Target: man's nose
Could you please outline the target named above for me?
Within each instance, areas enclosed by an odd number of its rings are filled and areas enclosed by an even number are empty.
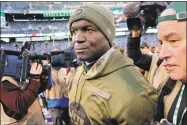
[[[170,52],[171,47],[170,49],[169,46],[165,44],[161,45],[161,46],[159,54],[159,58],[163,60],[169,57],[170,57],[171,53]]]
[[[83,32],[79,30],[80,31],[76,31],[78,32],[74,35],[73,39],[74,37],[74,42],[81,43],[81,42],[85,42],[85,36]]]

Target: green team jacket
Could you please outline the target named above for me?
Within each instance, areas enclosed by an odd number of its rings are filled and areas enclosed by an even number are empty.
[[[156,111],[157,101],[158,95],[156,91],[148,82],[135,68],[131,59],[122,55],[119,50],[118,50],[112,48],[106,53],[86,72],[83,66],[79,67],[77,71],[73,80],[72,88],[69,94],[70,102],[70,114],[72,125],[112,125],[116,124],[123,125],[149,125],[151,120],[153,116]]]

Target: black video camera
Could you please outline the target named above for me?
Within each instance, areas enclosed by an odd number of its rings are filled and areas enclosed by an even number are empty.
[[[28,76],[28,74],[30,70],[30,64],[34,62],[36,62],[42,64],[43,71],[42,70],[42,75],[49,76],[51,72],[51,66],[55,68],[60,68],[64,67],[65,68],[70,67],[72,62],[73,62],[74,56],[74,54],[70,51],[53,51],[48,54],[39,54],[35,52],[29,51],[26,48],[24,52],[9,50],[4,50],[6,57],[5,62],[6,60],[6,64],[4,67],[4,75],[9,76],[11,76],[18,81],[21,79],[24,81]],[[52,64],[48,65],[43,65],[42,62],[42,60],[50,60],[48,61]],[[26,74],[24,78],[22,78],[22,74]]]
[[[129,30],[133,30],[137,29],[141,30],[142,28],[141,19],[137,17],[135,18],[128,18],[127,21],[128,26],[127,24]]]
[[[30,70],[30,64],[34,62],[36,62],[42,64],[42,66],[43,70],[41,75],[49,76],[51,72],[51,65],[55,68],[55,67],[59,68],[64,67],[70,67],[71,63],[73,62],[74,56],[72,49],[67,49],[63,51],[53,51],[49,53],[41,54],[38,53],[33,50],[34,51],[30,51],[31,49],[31,45],[35,45],[34,44],[33,42],[25,42],[22,47],[21,50],[22,51],[3,50],[5,51],[6,59],[6,63],[5,68],[4,75],[13,76],[15,80],[25,81],[29,74],[28,74]],[[47,65],[43,65],[42,62],[44,60],[48,60],[51,64]]]
[[[43,65],[43,62],[41,61],[45,60],[49,60],[50,56],[49,58],[50,55],[46,54],[37,54],[35,51],[34,53],[30,53],[29,58],[30,61],[33,62],[37,62],[41,64],[42,64],[42,68],[43,68],[42,74],[46,76],[49,76],[51,72],[51,65]]]
[[[71,66],[71,64],[73,61],[74,57],[74,53],[68,49],[69,50],[59,51],[54,51],[50,52],[51,59],[51,63],[52,67],[62,67],[66,68]]]
[[[135,14],[129,15],[126,17],[128,18],[127,21],[127,25],[129,30],[136,29],[137,29],[137,28],[142,30],[142,34],[145,34],[148,28],[151,27],[156,27],[157,25],[157,19],[158,17],[161,13],[167,6],[168,4],[165,2],[141,2],[139,3],[133,8],[130,9],[136,9]]]
[[[6,60],[5,58],[6,65],[4,67],[4,75],[8,76],[12,76],[15,80],[20,81],[20,79],[22,80],[26,80],[27,77],[30,70],[30,64],[37,61],[37,62],[42,64],[42,60],[47,60],[47,56],[45,55],[41,55],[34,53],[36,54],[31,54],[28,52],[26,56],[25,51],[23,53],[19,51],[5,50],[4,49]],[[51,72],[51,66],[49,65],[43,65],[43,72],[42,70],[43,75],[49,76]],[[23,79],[22,77],[25,73],[25,77]]]

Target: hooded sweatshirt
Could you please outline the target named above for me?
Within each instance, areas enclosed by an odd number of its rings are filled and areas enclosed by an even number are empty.
[[[117,50],[112,48],[101,57],[95,63],[87,72],[83,65],[78,68],[73,81],[72,88],[69,95],[70,101],[70,115],[72,124],[85,125],[110,125],[114,124],[125,125],[145,125],[149,124],[150,120],[154,114],[156,110],[157,93],[155,90],[148,82],[136,69],[131,59],[122,55],[119,50]]]

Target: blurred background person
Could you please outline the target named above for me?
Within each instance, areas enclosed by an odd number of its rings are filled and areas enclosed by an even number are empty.
[[[60,62],[56,62],[56,67],[54,64],[51,68],[51,83],[48,87],[45,92],[45,96],[47,101],[47,105],[49,112],[50,116],[51,115],[53,123],[53,125],[64,125],[65,122],[65,125],[70,125],[69,110],[68,103],[69,105],[68,91],[68,87],[66,83],[66,80],[68,72],[68,67],[65,67],[65,63],[64,65],[60,65]],[[60,61],[60,54],[56,55],[55,54],[55,59],[53,56],[51,57],[49,57],[49,62],[51,62],[51,58],[53,59],[53,58],[57,61]],[[60,51],[59,49],[55,48],[56,49],[52,49],[51,52],[56,52]]]
[[[140,49],[142,54],[146,54],[151,55],[153,54],[150,49],[150,47],[146,42],[142,41],[140,44]]]

